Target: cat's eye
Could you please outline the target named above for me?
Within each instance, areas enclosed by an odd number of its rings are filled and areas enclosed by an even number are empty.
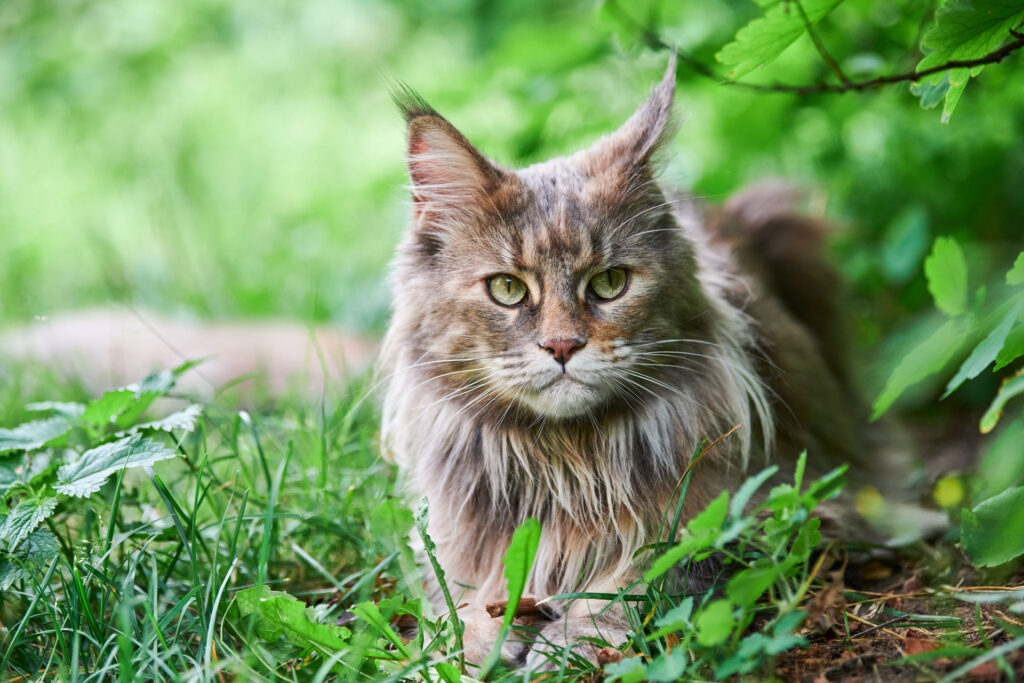
[[[507,274],[501,274],[489,278],[486,282],[487,290],[494,301],[499,304],[505,306],[514,306],[522,302],[525,297],[527,292],[527,288],[524,282],[517,277]]]
[[[588,286],[590,291],[600,299],[605,300],[610,300],[619,297],[626,289],[628,282],[628,274],[624,269],[618,268],[611,268],[595,275],[590,281]]]

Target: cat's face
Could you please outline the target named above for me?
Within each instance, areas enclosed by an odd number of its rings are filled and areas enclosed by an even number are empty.
[[[668,77],[624,128],[584,152],[514,172],[500,170],[481,156],[452,126],[417,101],[408,103],[422,108],[410,116],[409,163],[414,199],[414,225],[397,264],[394,282],[396,305],[417,315],[417,350],[431,375],[454,397],[485,410],[510,411],[524,407],[542,417],[561,418],[584,416],[599,408],[639,401],[667,371],[687,369],[686,356],[679,351],[680,338],[699,333],[701,296],[696,285],[692,250],[672,216],[671,209],[652,179],[648,163],[667,123],[674,77]]]

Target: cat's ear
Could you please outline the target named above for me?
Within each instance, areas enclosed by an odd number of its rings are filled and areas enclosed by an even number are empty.
[[[486,199],[498,190],[504,177],[504,172],[488,160],[451,124],[411,89],[400,87],[395,90],[393,98],[407,121],[407,166],[410,178],[414,215],[418,223],[430,224],[450,214],[472,209],[486,204]]]
[[[661,81],[652,90],[648,98],[632,116],[614,133],[597,141],[592,147],[582,152],[578,157],[579,163],[586,174],[592,177],[598,177],[613,173],[632,178],[639,172],[649,171],[651,161],[662,143],[670,137],[674,130],[672,123],[672,110],[676,78],[676,56],[672,53],[665,73]]]

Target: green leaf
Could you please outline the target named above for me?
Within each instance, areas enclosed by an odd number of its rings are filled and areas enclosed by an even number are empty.
[[[504,626],[510,625],[514,617],[515,611],[524,589],[538,548],[541,532],[540,522],[533,518],[528,518],[515,531],[508,549],[505,554],[505,576],[507,583],[508,601],[504,618]]]
[[[400,638],[390,625],[388,620],[383,615],[377,605],[371,602],[363,602],[352,607],[351,611],[372,627],[378,635],[388,640],[403,657],[408,658],[412,655]]]
[[[14,510],[9,513],[0,529],[0,546],[4,547],[9,550],[15,549],[43,521],[52,515],[58,503],[56,498],[39,499],[30,497],[21,500]]]
[[[801,0],[799,7],[795,1],[781,2],[768,9],[763,16],[753,20],[737,32],[733,41],[724,46],[716,55],[716,59],[723,64],[733,67],[727,75],[732,79],[738,79],[750,72],[772,61],[806,31],[805,20],[799,9],[801,5],[808,21],[812,27],[840,4],[843,0]]]
[[[1024,554],[1024,535],[1021,531],[1024,527],[1024,487],[1015,487],[1007,490],[1000,494],[981,503],[971,510],[965,509],[962,516],[961,539],[962,545],[974,564],[980,567],[988,567],[1002,564]]]
[[[1009,310],[1002,320],[974,349],[948,384],[943,398],[948,396],[965,381],[974,378],[998,357],[1012,328],[1018,317],[1024,302],[1020,302]]]
[[[605,679],[606,683],[639,683],[646,679],[646,667],[641,657],[628,657],[619,662],[611,663],[605,666],[604,670],[606,677]]]
[[[723,642],[730,636],[735,625],[735,621],[732,604],[727,599],[719,599],[708,604],[696,617],[695,626],[697,633],[697,641],[707,648]]]
[[[937,237],[931,252],[925,261],[924,267],[929,289],[938,308],[948,315],[960,315],[967,311],[967,267],[961,248],[953,237]]]
[[[181,410],[171,414],[161,419],[136,425],[116,435],[121,436],[145,430],[152,430],[170,432],[177,430],[188,432],[194,431],[199,418],[203,410],[203,406],[199,404],[192,404]]]
[[[102,427],[113,422],[116,417],[126,410],[137,400],[135,392],[127,387],[105,392],[99,399],[95,399],[87,405],[82,417],[83,421]]]
[[[872,421],[884,414],[906,389],[929,376],[942,370],[963,344],[969,330],[964,318],[957,318],[948,321],[928,338],[909,353],[897,366],[873,406]]]
[[[72,424],[63,417],[55,417],[47,419],[28,422],[11,429],[0,428],[0,453],[16,450],[32,450],[43,446],[67,434],[71,430]]]
[[[935,23],[925,33],[922,39],[922,47],[927,53],[917,65],[916,70],[921,71],[940,66],[951,61],[965,61],[983,57],[998,49],[1011,35],[1009,31],[1024,20],[1024,9],[1018,0],[946,0],[936,13]],[[945,96],[943,123],[948,122],[970,77],[979,75],[984,65],[971,68],[960,67],[933,73],[922,80],[936,86],[946,81],[950,86]]]
[[[1012,376],[1003,381],[996,396],[982,417],[980,424],[980,430],[984,433],[990,432],[996,425],[1001,416],[1007,402],[1018,395],[1024,393],[1024,368]]]
[[[761,486],[767,480],[778,471],[779,466],[770,466],[756,475],[745,480],[736,493],[729,508],[731,516],[736,519],[740,518],[743,514],[744,509],[754,494]]]
[[[27,410],[38,412],[52,412],[59,416],[72,421],[76,420],[81,417],[85,409],[85,405],[80,403],[72,402],[45,401],[41,402],[30,403],[25,406]]]
[[[5,456],[0,456],[0,494],[4,493],[15,484],[20,483],[29,484],[33,482],[35,478],[46,472],[52,461],[52,452],[49,449],[31,453],[17,453]]]
[[[752,567],[743,570],[731,577],[726,587],[726,595],[732,602],[738,606],[746,608],[753,606],[761,596],[775,581],[784,567],[779,564],[763,567]]]
[[[691,532],[696,534],[702,531],[716,531],[720,529],[727,516],[729,507],[729,495],[728,491],[723,491],[720,495],[710,503],[687,524],[687,527]]]
[[[677,647],[668,653],[654,658],[646,667],[646,679],[659,683],[673,683],[680,680],[685,672],[689,663],[688,653],[685,648]]]
[[[265,585],[261,585],[239,591],[236,595],[235,603],[243,617],[255,617],[256,632],[264,640],[272,643],[282,637],[293,644],[307,650],[313,649],[328,654],[347,648],[351,632],[346,628],[316,622],[309,607],[287,593],[272,590]]]
[[[19,579],[27,580],[31,578],[31,569],[44,569],[59,551],[59,543],[52,533],[46,529],[37,529],[28,535],[21,544],[5,557],[0,560],[0,591],[8,590]]]
[[[656,621],[658,629],[646,637],[647,642],[655,640],[673,632],[687,630],[692,630],[692,625],[691,621],[694,605],[694,600],[693,596],[687,596],[682,602]]]
[[[913,205],[900,212],[887,227],[880,255],[880,263],[888,281],[899,284],[907,282],[917,271],[929,245],[928,213],[919,205]]]
[[[1024,284],[1024,252],[1021,252],[1016,259],[1012,268],[1007,272],[1005,280],[1008,285],[1015,285]]]
[[[1004,343],[1003,347],[996,356],[996,363],[993,371],[997,371],[1008,365],[1024,354],[1024,325],[1020,325],[1010,331]]]
[[[178,452],[168,448],[161,443],[133,435],[119,440],[101,445],[86,452],[76,461],[62,466],[58,471],[57,481],[54,487],[59,493],[79,497],[87,497],[100,488],[108,477],[122,469],[149,465],[162,460],[176,457]]]
[[[920,98],[920,105],[922,109],[929,109],[933,108],[942,102],[950,88],[950,84],[945,74],[939,83],[934,84],[926,82],[912,83],[910,87],[911,93]]]

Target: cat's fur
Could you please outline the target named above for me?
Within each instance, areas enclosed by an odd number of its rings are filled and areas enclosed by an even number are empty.
[[[396,97],[408,123],[408,164],[413,199],[412,224],[393,264],[394,316],[382,351],[387,382],[382,430],[385,451],[398,462],[413,494],[428,496],[431,535],[466,624],[468,655],[479,660],[498,631],[482,605],[504,597],[503,555],[514,529],[529,516],[539,519],[543,534],[525,593],[538,598],[577,590],[608,592],[630,585],[644,570],[632,560],[635,549],[660,539],[663,516],[698,445],[736,429],[695,468],[684,509],[686,517],[743,480],[749,463],[759,468],[770,460],[789,465],[805,446],[819,472],[865,452],[859,426],[865,415],[843,373],[843,345],[832,300],[834,277],[820,256],[821,226],[792,214],[777,193],[753,192],[718,209],[704,209],[686,198],[668,197],[656,182],[652,158],[669,136],[675,76],[674,63],[640,109],[618,131],[580,152],[515,171],[500,168],[483,157],[452,125],[414,94],[405,90]],[[596,654],[584,638],[599,634],[612,643],[626,635],[621,613],[583,600],[555,605],[527,664],[542,664],[545,642],[575,645],[585,657]],[[516,308],[499,307],[486,293],[487,276],[514,273],[530,287],[526,302]],[[599,302],[584,290],[590,277],[608,267],[625,267],[631,278],[624,296]],[[544,346],[550,339],[584,342],[563,367]]]

